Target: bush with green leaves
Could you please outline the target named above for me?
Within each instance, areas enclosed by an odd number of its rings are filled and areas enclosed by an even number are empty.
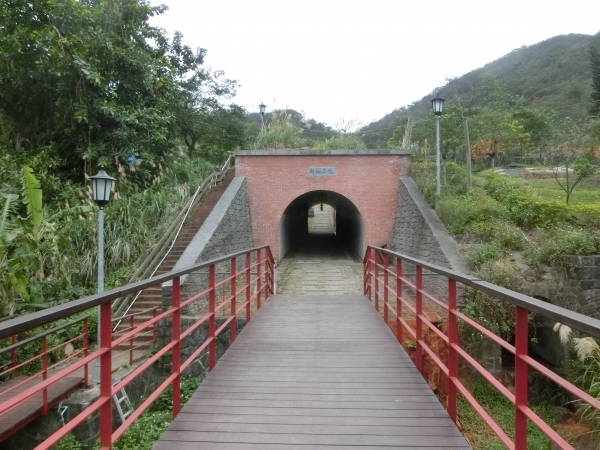
[[[314,145],[314,149],[319,150],[330,150],[341,149],[356,150],[365,149],[366,147],[360,136],[353,134],[338,134],[323,141],[318,142]]]
[[[169,386],[152,404],[148,410],[141,414],[139,418],[129,427],[113,445],[113,450],[150,450],[154,444],[159,438],[172,421],[172,386]],[[181,378],[181,405],[185,404],[197,389],[202,380],[201,378],[187,377],[185,376]]]
[[[427,162],[414,162],[409,165],[408,170],[409,174],[414,180],[428,202],[432,207],[435,203],[436,181],[436,164]],[[466,193],[466,171],[464,167],[452,162],[447,162],[442,165],[441,197],[461,195]]]
[[[491,173],[487,175],[484,188],[487,193],[505,207],[509,218],[518,226],[526,229],[551,227],[558,223],[576,223],[576,217],[565,203],[554,200],[544,200],[522,180],[499,175]]]
[[[468,232],[472,232],[479,234],[482,229],[487,226],[488,222],[495,219],[501,219],[506,217],[506,210],[500,203],[487,195],[483,190],[475,188],[470,191],[465,195],[457,196],[445,196],[440,199],[437,212],[439,217],[447,227],[449,232],[455,234],[462,234]]]
[[[600,232],[585,229],[577,227],[557,227],[544,231],[540,239],[541,244],[536,247],[529,247],[524,254],[525,259],[528,264],[535,266],[542,264],[562,268],[571,268],[569,255],[595,255],[600,254]]]
[[[255,150],[263,150],[274,149],[278,150],[285,149],[297,149],[304,146],[303,132],[303,128],[297,124],[294,118],[284,112],[278,116],[273,115],[270,122],[258,135],[255,142],[250,146]]]

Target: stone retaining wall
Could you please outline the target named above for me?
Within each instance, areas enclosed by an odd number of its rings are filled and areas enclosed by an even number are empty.
[[[417,258],[433,264],[459,272],[467,274],[468,268],[461,255],[457,246],[436,214],[429,206],[426,200],[412,178],[402,177],[399,184],[397,199],[397,208],[392,245],[393,250],[411,257]],[[424,271],[424,287],[433,293],[444,297],[447,291],[447,281],[445,277],[429,275]],[[414,272],[414,267],[403,267],[405,273]]]
[[[600,319],[600,255],[594,256],[570,256],[571,263],[574,268],[569,273],[570,286],[578,290],[578,298],[582,313],[595,318]]]

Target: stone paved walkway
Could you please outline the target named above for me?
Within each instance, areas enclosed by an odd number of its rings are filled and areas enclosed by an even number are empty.
[[[357,258],[353,258],[339,242],[334,234],[312,234],[305,243],[280,262],[279,268],[280,278],[278,293],[299,295],[303,294],[312,295],[316,294],[331,295],[363,295],[362,280],[362,264]]]

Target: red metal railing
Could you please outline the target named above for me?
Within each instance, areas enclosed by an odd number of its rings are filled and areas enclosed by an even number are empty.
[[[27,338],[17,342],[17,335],[11,335],[11,345],[0,349],[0,358],[4,355],[10,355],[7,362],[0,365],[0,379],[8,378],[15,379],[19,373],[28,373],[20,381],[3,390],[3,396],[9,396],[24,386],[30,384],[34,379],[39,378],[46,380],[50,372],[55,372],[58,367],[78,358],[88,356],[88,330],[87,317],[82,317]],[[48,337],[79,323],[83,323],[82,332],[48,349]],[[40,353],[31,357],[25,356],[25,360],[19,362],[18,357],[19,350],[36,343],[40,342],[41,349]],[[49,407],[47,387],[42,392],[42,414],[46,414]],[[62,349],[64,357],[56,357],[57,361],[50,365],[49,359],[52,354],[57,355]],[[84,369],[83,382],[85,386],[89,385],[87,365]],[[39,360],[41,367],[32,374],[32,365]],[[68,354],[63,351],[70,343],[73,347],[73,351]],[[80,347],[75,350],[75,346]]]
[[[411,336],[416,344],[415,365],[423,373],[423,359],[429,357],[448,379],[447,409],[452,420],[457,421],[457,393],[461,394],[509,449],[527,449],[527,420],[531,421],[562,449],[574,448],[528,406],[528,370],[532,369],[544,375],[574,397],[600,411],[600,401],[572,384],[528,355],[529,314],[535,313],[569,326],[596,337],[600,337],[600,321],[492,284],[470,276],[462,274],[388,250],[369,246],[364,259],[364,291],[390,328],[394,329],[400,344],[405,331]],[[515,344],[513,345],[457,310],[457,283],[483,292],[515,306]],[[472,356],[460,346],[458,322],[474,329],[515,356],[515,390],[514,394],[503,385]],[[459,358],[474,369],[515,406],[514,442],[477,401],[459,378]],[[423,289],[424,269],[431,274],[446,277],[447,281],[446,302]],[[427,345],[423,337],[423,329],[429,330],[447,345],[447,358],[442,358]],[[446,334],[424,315],[425,302],[446,314],[447,328]],[[403,273],[403,263],[415,266],[415,272],[410,275]],[[415,326],[411,327],[408,319],[409,315]]]
[[[39,445],[36,449],[47,449],[54,445],[92,414],[99,410],[100,424],[100,449],[109,449],[122,434],[151,404],[154,400],[172,384],[173,388],[173,418],[180,412],[180,383],[181,373],[206,350],[209,355],[209,370],[216,365],[216,339],[229,325],[231,341],[235,340],[237,333],[237,316],[242,314],[249,322],[253,304],[258,310],[262,300],[266,300],[274,290],[274,262],[269,246],[262,246],[226,256],[165,274],[24,316],[0,323],[0,340],[98,306],[100,310],[100,345],[97,351],[84,355],[68,366],[7,401],[0,403],[0,417],[37,394],[45,391],[54,383],[100,358],[100,397],[63,427]],[[111,301],[121,297],[155,285],[159,285],[172,280],[172,303],[171,307],[114,339],[112,330]],[[116,430],[112,430],[112,397],[162,357],[166,357],[170,351],[172,362],[172,373]],[[134,336],[149,332],[155,337],[157,323],[171,317],[171,339],[152,356],[113,386],[111,361],[113,349],[128,341],[130,353]],[[208,269],[208,288],[181,302],[181,276]],[[208,337],[185,361],[181,361],[181,341],[204,324],[208,324]],[[200,301],[206,302],[208,311],[182,332],[181,323],[181,310]],[[229,276],[217,281],[216,266],[229,264]],[[216,315],[220,312],[225,319],[217,329]],[[226,289],[227,295],[217,304],[217,295]],[[246,281],[238,288],[238,278]]]

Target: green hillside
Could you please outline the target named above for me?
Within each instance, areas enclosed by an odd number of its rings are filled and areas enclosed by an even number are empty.
[[[589,108],[592,82],[589,59],[589,45],[600,45],[600,32],[594,36],[578,34],[560,35],[531,46],[523,46],[500,58],[462,76],[451,80],[439,90],[441,96],[447,100],[446,107],[456,104],[456,91],[464,107],[471,108],[483,106],[488,102],[487,94],[482,75],[486,73],[494,75],[505,91],[526,105],[552,111],[560,116],[579,117],[586,114]],[[408,115],[417,121],[426,117],[430,110],[433,92],[414,103],[394,110],[379,120],[373,122],[362,129],[363,138],[368,148],[385,148],[400,117]]]

